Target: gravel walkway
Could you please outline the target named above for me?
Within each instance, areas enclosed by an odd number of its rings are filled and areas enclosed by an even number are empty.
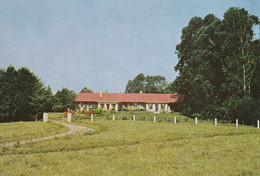
[[[56,137],[62,137],[67,135],[84,134],[91,131],[93,131],[95,130],[84,126],[83,126],[72,124],[65,123],[63,122],[61,123],[53,121],[52,122],[65,125],[66,126],[71,129],[70,130],[70,131],[63,133],[55,135],[44,137],[37,138],[33,139],[19,141],[19,145],[28,143],[40,141],[45,140],[52,139]],[[17,144],[17,142],[8,142],[10,143],[0,144],[0,147],[8,147],[13,146]]]

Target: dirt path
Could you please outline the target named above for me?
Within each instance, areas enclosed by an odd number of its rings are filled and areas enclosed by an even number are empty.
[[[62,137],[68,135],[83,134],[92,131],[94,131],[95,130],[84,126],[83,126],[72,124],[64,123],[63,121],[62,123],[55,121],[51,121],[54,123],[56,123],[64,125],[71,129],[70,130],[70,131],[63,133],[55,135],[44,137],[37,138],[33,139],[19,141],[19,142],[19,145],[28,143],[40,141],[45,140],[52,139],[56,137]],[[0,144],[0,147],[8,147],[13,146],[17,144],[18,144],[17,142],[8,142],[10,143]]]

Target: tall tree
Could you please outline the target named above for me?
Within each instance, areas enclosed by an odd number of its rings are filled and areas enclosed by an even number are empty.
[[[93,93],[93,91],[92,90],[87,88],[88,87],[85,87],[81,89],[80,93]]]
[[[160,76],[149,76],[145,77],[142,73],[139,73],[133,80],[129,80],[126,86],[126,88],[125,92],[128,93],[138,93],[141,91],[145,93],[164,93],[164,92],[168,85],[164,77]]]
[[[126,88],[125,92],[128,93],[139,93],[140,91],[144,91],[145,83],[146,78],[145,77],[142,73],[138,74],[132,81],[130,80],[129,80],[126,86]]]
[[[147,76],[146,79],[145,89],[145,93],[163,93],[165,88],[166,88],[168,84],[167,83],[164,77],[160,76]]]
[[[72,90],[66,89],[68,88],[63,88],[62,90],[58,90],[54,97],[53,111],[60,112],[66,111],[68,108],[73,109],[74,109],[76,105],[74,101],[75,101],[76,95],[76,93]]]
[[[29,120],[33,120],[38,117],[43,113],[47,106],[46,104],[41,104],[40,99],[44,102],[48,99],[45,93],[46,90],[44,89],[43,84],[39,78],[33,73],[28,69],[23,67],[17,70],[12,66],[10,66],[5,70],[1,69],[0,74],[0,93],[1,97],[0,102],[0,121],[10,121]]]
[[[250,93],[256,68],[259,63],[259,40],[253,41],[253,33],[252,28],[254,24],[259,24],[258,18],[248,14],[247,10],[236,8],[231,8],[224,14],[224,18],[222,21],[211,14],[207,15],[204,19],[197,17],[191,19],[187,27],[183,28],[182,33],[181,42],[176,48],[179,60],[174,69],[180,73],[174,82],[175,87],[178,93],[188,94],[189,98],[184,104],[183,113],[188,115],[199,116],[203,118],[220,118],[233,121],[238,118],[246,123],[252,122],[252,118],[255,106],[254,100]],[[249,116],[249,118],[244,119]]]

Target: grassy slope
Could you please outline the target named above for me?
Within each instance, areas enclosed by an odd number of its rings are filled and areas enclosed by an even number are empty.
[[[9,142],[16,142],[23,140],[32,139],[40,137],[53,135],[65,132],[69,130],[68,128],[63,125],[56,124],[50,123],[46,123],[38,121],[39,122],[24,122],[4,123],[0,123],[0,144],[6,143]]]
[[[216,127],[212,124],[206,123],[195,125],[191,123],[180,123],[175,125],[171,123],[159,123],[136,121],[108,121],[102,120],[92,123],[85,120],[73,122],[84,125],[97,129],[95,133],[90,135],[74,136],[69,136],[46,141],[9,148],[2,149],[0,161],[0,175],[97,175],[257,175],[260,171],[259,164],[260,166],[260,130],[253,127],[243,126],[236,128],[234,126],[222,125]]]

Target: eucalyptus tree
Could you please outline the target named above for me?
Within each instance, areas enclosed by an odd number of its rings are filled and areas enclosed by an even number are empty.
[[[126,86],[125,92],[128,93],[139,93],[140,91],[144,91],[145,83],[145,79],[146,79],[144,75],[141,73],[137,75],[133,80],[129,80]]]
[[[161,75],[155,76],[149,76],[149,75],[145,77],[142,73],[139,73],[133,80],[129,80],[126,86],[125,92],[128,93],[138,93],[142,91],[142,92],[147,93],[164,93],[167,87],[168,87],[168,83],[166,81],[165,77],[159,76]]]
[[[92,93],[94,92],[90,89],[86,87],[85,87],[81,89],[80,93]]]
[[[193,17],[190,21],[187,27],[183,28],[182,32],[181,43],[176,46],[179,61],[174,70],[179,71],[179,75],[173,83],[178,93],[188,94],[189,98],[183,105],[183,112],[188,115],[199,116],[202,118],[220,118],[233,121],[236,117],[247,123],[251,123],[254,118],[255,106],[254,99],[250,93],[253,82],[255,84],[253,79],[259,64],[259,40],[253,40],[253,33],[252,26],[259,23],[257,16],[249,15],[246,10],[237,8],[230,8],[224,15],[223,21],[217,18],[212,14],[207,15],[204,19],[197,17]]]

